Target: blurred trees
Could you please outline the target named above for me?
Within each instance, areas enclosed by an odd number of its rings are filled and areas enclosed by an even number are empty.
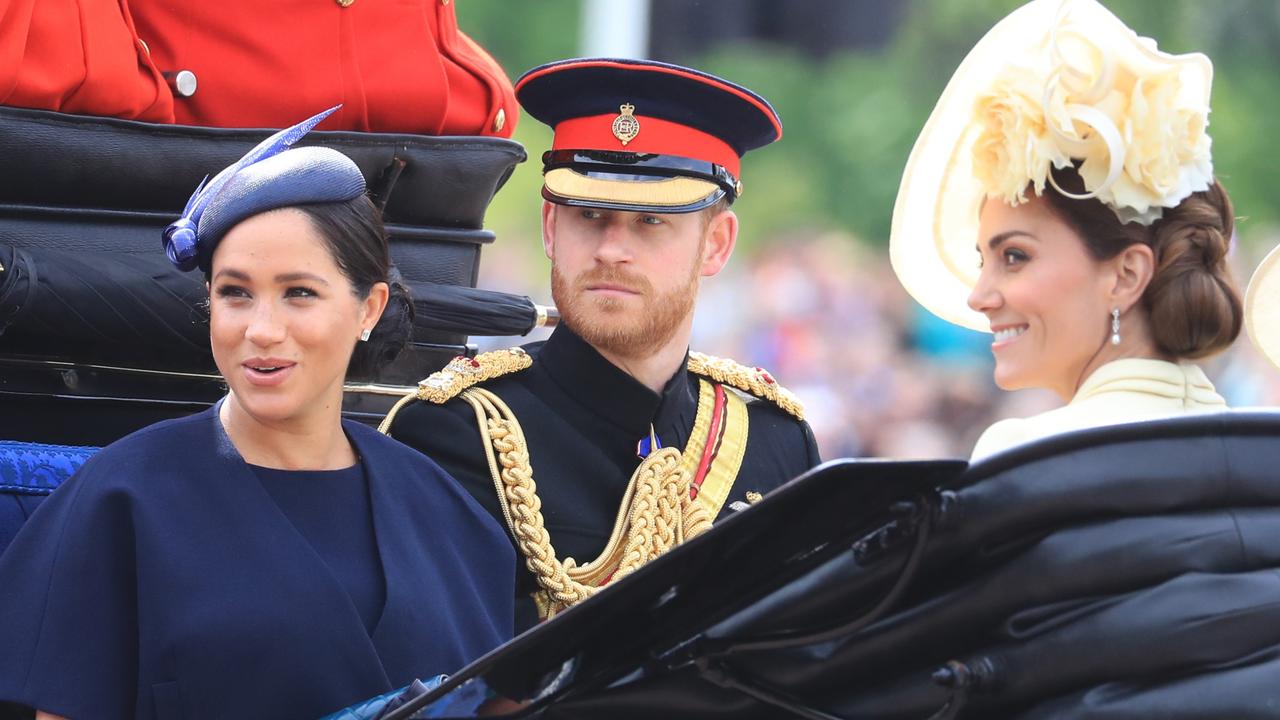
[[[885,244],[900,176],[913,143],[949,76],[971,46],[1000,18],[1021,3],[1015,0],[848,0],[883,8],[901,23],[887,45],[828,53],[820,60],[797,44],[738,42],[705,47],[686,56],[655,58],[695,66],[748,86],[770,100],[783,118],[785,139],[750,155],[744,165],[745,196],[736,209],[744,218],[742,242],[748,246],[783,231],[835,228],[850,231],[874,246]],[[1211,123],[1216,171],[1235,199],[1245,238],[1280,219],[1280,207],[1272,149],[1275,121],[1280,112],[1280,4],[1274,0],[1109,0],[1106,4],[1140,34],[1158,39],[1161,49],[1172,52],[1205,51],[1216,63]],[[579,7],[578,0],[459,0],[458,13],[462,27],[494,54],[513,77],[537,64],[578,55]],[[500,232],[537,237],[540,154],[549,145],[549,132],[530,118],[522,117],[516,136],[530,150],[530,161],[520,168],[490,210],[489,224]],[[691,13],[711,7],[732,14],[735,0],[688,0]],[[784,5],[803,4],[805,0],[789,0]]]

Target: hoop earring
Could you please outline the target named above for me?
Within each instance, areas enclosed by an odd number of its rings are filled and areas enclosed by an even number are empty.
[[[368,341],[371,336],[371,329],[367,328],[360,333],[359,339],[361,341]]]
[[[1111,344],[1115,346],[1119,345],[1121,341],[1120,331],[1120,311],[1118,307],[1111,310],[1111,315],[1112,319],[1111,324],[1112,333],[1110,339]]]

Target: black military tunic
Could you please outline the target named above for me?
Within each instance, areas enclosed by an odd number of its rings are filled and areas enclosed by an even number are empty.
[[[574,558],[580,565],[594,560],[605,547],[632,474],[640,462],[636,445],[653,427],[662,446],[683,448],[688,440],[697,409],[698,380],[683,365],[659,395],[605,359],[587,343],[562,324],[546,342],[524,346],[533,358],[532,367],[482,384],[509,405],[523,429],[547,531],[558,558]],[[466,401],[455,399],[441,405],[416,400],[397,413],[389,434],[430,456],[465,486],[505,527],[487,458],[491,452],[478,431],[475,411]],[[732,502],[744,500],[748,490],[764,494],[819,463],[819,454],[809,426],[766,400],[748,402],[748,441],[741,467],[721,515]],[[529,596],[538,587],[518,553],[516,631],[536,625],[537,611]]]

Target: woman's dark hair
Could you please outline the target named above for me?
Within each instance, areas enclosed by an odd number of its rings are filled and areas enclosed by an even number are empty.
[[[1155,258],[1154,274],[1140,301],[1148,315],[1152,338],[1161,353],[1177,358],[1194,359],[1211,355],[1228,347],[1241,332],[1243,315],[1241,297],[1227,263],[1227,254],[1234,227],[1233,208],[1225,189],[1215,180],[1207,190],[1193,194],[1174,207],[1165,209],[1161,218],[1147,227],[1137,222],[1122,223],[1112,209],[1097,199],[1078,200],[1066,196],[1047,186],[1043,194],[1052,210],[1081,236],[1091,257],[1099,261],[1113,258],[1129,246],[1140,243],[1151,247]],[[1084,194],[1084,184],[1074,166],[1052,171],[1059,188],[1069,193]]]
[[[350,201],[295,206],[310,219],[342,273],[351,282],[355,295],[360,299],[367,298],[374,284],[385,281],[389,284],[390,292],[387,306],[368,341],[358,343],[348,369],[348,377],[368,377],[378,368],[394,360],[407,344],[412,334],[414,314],[413,302],[391,262],[386,233],[379,208],[364,194]]]

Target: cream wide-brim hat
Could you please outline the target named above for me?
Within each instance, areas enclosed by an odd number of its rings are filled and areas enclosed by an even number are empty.
[[[1250,280],[1245,294],[1244,309],[1246,331],[1255,347],[1276,367],[1280,369],[1280,245],[1270,251],[1254,272]]]
[[[1001,20],[975,45],[953,74],[914,145],[903,174],[894,209],[890,239],[890,262],[904,288],[923,307],[949,322],[978,331],[990,332],[988,318],[968,307],[967,300],[979,277],[978,233],[979,213],[987,193],[975,176],[973,163],[974,145],[984,130],[973,106],[1011,62],[1047,57],[1052,32],[1067,11],[1073,23],[1086,30],[1091,43],[1106,50],[1112,59],[1141,76],[1169,69],[1171,62],[1180,67],[1181,96],[1201,99],[1207,107],[1212,78],[1212,63],[1201,54],[1173,55],[1158,51],[1153,41],[1140,37],[1111,12],[1094,0],[1033,0]]]

